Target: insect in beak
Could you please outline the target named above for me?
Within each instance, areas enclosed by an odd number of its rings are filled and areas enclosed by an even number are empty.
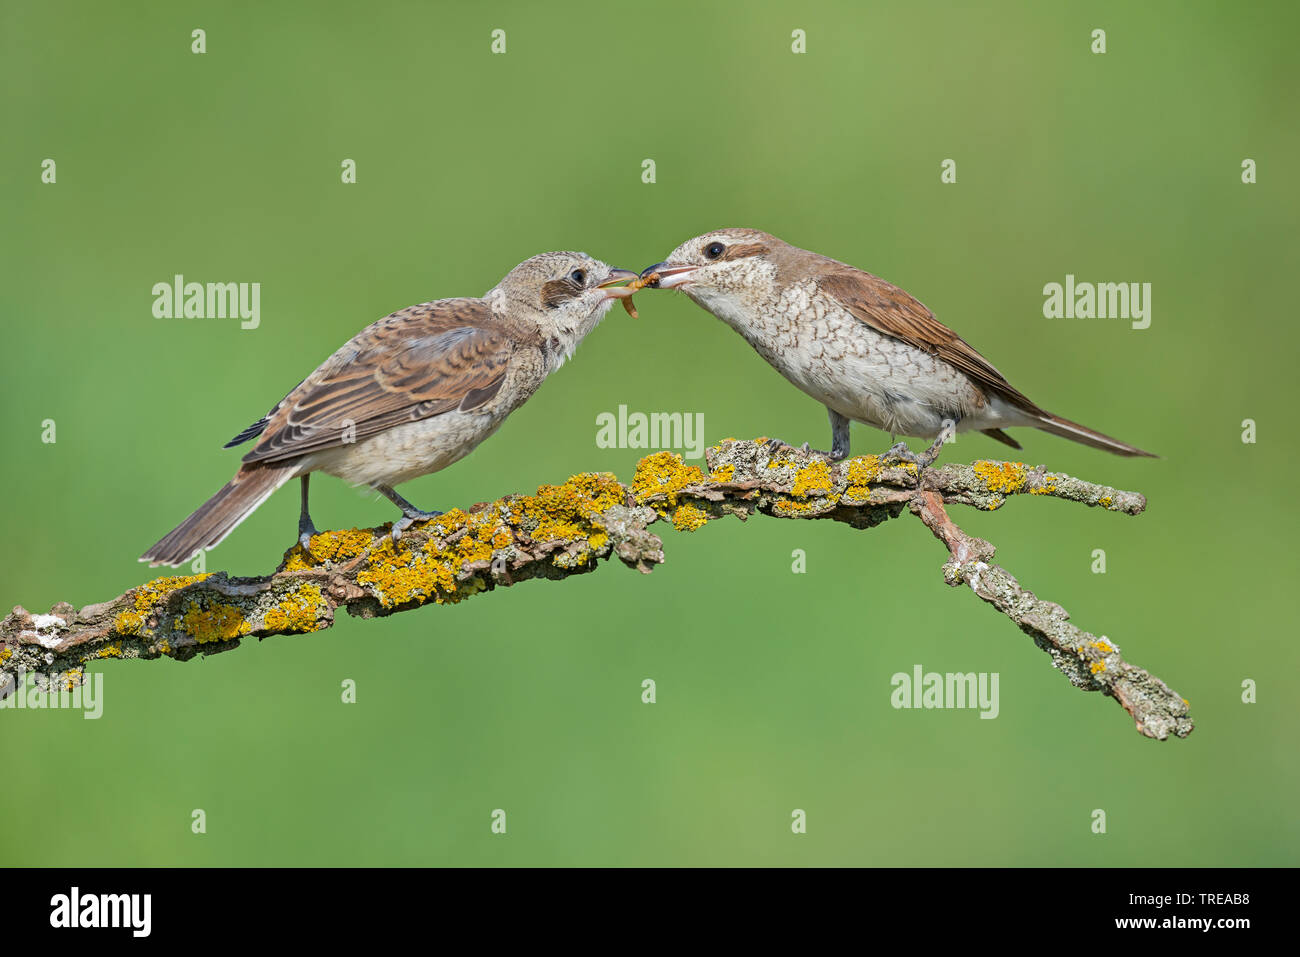
[[[639,318],[632,300],[633,294],[650,283],[644,278],[629,270],[613,269],[608,279],[596,287],[604,290],[606,298],[616,298],[620,299],[625,310],[632,318]],[[614,284],[631,279],[627,286],[615,286]]]
[[[694,265],[676,265],[671,263],[663,262],[649,267],[640,274],[642,285],[660,289],[670,289],[684,284],[698,267]]]

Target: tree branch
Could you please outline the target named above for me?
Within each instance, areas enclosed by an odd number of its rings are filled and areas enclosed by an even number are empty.
[[[1193,728],[1186,701],[1153,676],[1123,660],[1115,643],[1073,627],[1061,606],[1038,599],[992,561],[994,546],[959,529],[944,507],[955,503],[993,511],[1012,495],[1045,495],[1136,516],[1145,508],[1145,497],[1016,463],[988,461],[926,469],[865,455],[832,465],[821,456],[760,439],[755,442],[727,440],[706,452],[706,472],[665,451],[641,459],[630,485],[607,473],[581,473],[558,485],[453,512],[413,527],[395,544],[387,526],[320,533],[310,540],[310,552],[295,544],[272,575],[233,579],[223,573],[158,578],[116,598],[79,609],[61,601],[46,615],[33,615],[18,605],[0,624],[0,690],[15,675],[32,671],[41,687],[76,686],[87,663],[106,658],[188,658],[237,648],[242,638],[307,633],[329,628],[339,607],[360,618],[379,617],[433,603],[456,602],[500,585],[586,573],[612,555],[644,573],[664,560],[662,542],[648,527],[662,519],[687,532],[730,514],[744,520],[756,513],[788,519],[828,519],[867,529],[910,510],[944,543],[950,554],[943,576],[948,585],[965,585],[1030,635],[1076,687],[1114,696],[1149,738],[1185,737]]]

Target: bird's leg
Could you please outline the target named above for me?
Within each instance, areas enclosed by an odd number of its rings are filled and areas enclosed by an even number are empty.
[[[405,530],[416,522],[438,517],[445,513],[438,511],[426,511],[417,508],[389,486],[381,485],[375,485],[376,489],[396,505],[403,512],[403,518],[394,523],[391,534],[393,540],[397,541]]]
[[[309,491],[309,474],[303,474],[301,478],[301,510],[298,528],[299,532],[299,542],[305,551],[309,551],[310,538],[319,533],[310,517],[308,503]]]
[[[894,459],[909,462],[918,466],[918,469],[928,468],[936,460],[945,444],[956,436],[956,420],[947,417],[942,422],[940,431],[931,446],[921,453],[914,453],[902,442],[894,444],[881,458],[886,459]]]
[[[832,434],[832,446],[829,456],[832,461],[839,461],[850,456],[850,420],[834,410],[827,408]]]
[[[787,448],[823,457],[835,463],[849,456],[850,442],[850,420],[827,407],[832,431],[832,449],[828,452],[811,448],[810,443],[806,442],[799,446],[795,446],[774,437],[768,437],[768,444],[777,448]]]

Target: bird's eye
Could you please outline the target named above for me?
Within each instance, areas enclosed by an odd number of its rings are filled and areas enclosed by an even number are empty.
[[[721,242],[715,242],[708,245],[704,251],[705,257],[710,260],[715,260],[723,254],[725,247]]]
[[[570,277],[574,283],[580,286],[585,285],[586,275],[584,270],[580,269],[576,269],[571,272]]]

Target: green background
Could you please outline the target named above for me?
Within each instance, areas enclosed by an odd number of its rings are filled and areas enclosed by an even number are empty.
[[[997,544],[1002,565],[1189,698],[1198,728],[1186,741],[1147,741],[1112,700],[1075,691],[1025,635],[963,590],[942,584],[943,548],[909,515],[867,533],[829,522],[721,521],[689,536],[664,527],[668,562],[646,577],[615,564],[561,583],[532,582],[466,602],[259,643],[204,660],[105,663],[105,714],[0,711],[0,863],[73,865],[508,864],[1272,865],[1297,863],[1295,572],[1295,361],[1297,17],[1294,4],[721,3],[660,1],[653,4],[5,4],[1,33],[4,363],[0,602],[36,609],[104,600],[152,576],[134,558],[228,479],[238,456],[219,448],[363,325],[415,301],[483,293],[517,262],[544,249],[575,249],[637,269],[711,227],[750,225],[870,270],[911,290],[1040,404],[1164,456],[1128,461],[1039,433],[1020,432],[1027,461],[1148,495],[1149,511],[1133,519],[1054,500],[1016,499],[992,515],[954,508],[956,520]],[[780,378],[730,330],[677,294],[644,292],[637,322],[615,310],[560,373],[469,459],[401,489],[423,508],[464,505],[596,469],[630,477],[641,450],[596,448],[596,414],[616,410],[704,412],[707,439],[769,435],[826,447],[825,411]],[[153,318],[150,287],[178,272],[197,281],[261,281],[262,324]],[[890,708],[891,674],[924,669],[1000,673],[1001,716]],[[1153,323],[1044,319],[1042,286],[1065,278],[1153,283]],[[208,557],[208,571],[269,572],[294,537],[297,493],[283,490]],[[312,486],[320,527],[373,526],[395,515],[389,503],[325,477]],[[964,434],[947,458],[1001,457],[992,440]],[[880,451],[888,437],[855,425],[854,452]],[[1241,184],[1242,158],[1258,161],[1258,185]],[[508,811],[508,834],[490,834],[492,809]],[[358,183],[340,184],[341,159],[357,160]],[[643,678],[658,681],[658,704],[640,703]],[[489,53],[492,29],[507,30],[507,54]],[[791,809],[808,812],[807,834],[791,834]],[[193,28],[207,30],[207,54],[189,52]],[[57,160],[57,185],[39,182],[45,157]],[[957,184],[940,184],[943,159],[957,160]],[[191,834],[191,809],[206,810],[207,834]],[[357,681],[358,703],[339,703],[344,678]],[[1107,30],[1108,53],[1089,52],[1095,27]],[[1241,703],[1245,678],[1259,682],[1258,704]],[[1108,834],[1090,832],[1095,808],[1108,812]],[[1258,421],[1258,443],[1242,444],[1244,418]],[[793,29],[807,31],[807,54],[791,53]],[[57,421],[57,443],[41,443],[42,420]],[[807,552],[807,574],[792,574],[792,550]],[[1107,552],[1107,574],[1090,572],[1095,548]],[[657,183],[641,183],[644,158],[656,160]]]

